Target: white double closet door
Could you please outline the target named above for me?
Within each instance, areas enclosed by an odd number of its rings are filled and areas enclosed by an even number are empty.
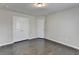
[[[13,41],[15,42],[27,39],[29,38],[29,18],[24,17],[14,16],[13,19]]]
[[[32,38],[30,37],[31,33],[30,32],[33,32],[29,30],[33,28],[31,28],[32,27],[32,25],[30,26],[30,21],[31,21],[31,19],[29,17],[20,17],[20,16],[15,16],[13,17],[13,41],[16,42],[18,41],[26,40],[26,39]],[[41,37],[40,38],[44,38],[44,19],[43,18],[39,18],[39,19],[34,20],[34,21],[36,21],[36,25],[35,25],[36,26],[35,29],[36,31],[34,35],[35,35],[35,38]],[[33,21],[33,20],[32,20]],[[33,24],[33,23],[32,24]],[[36,34],[36,35],[35,34]]]

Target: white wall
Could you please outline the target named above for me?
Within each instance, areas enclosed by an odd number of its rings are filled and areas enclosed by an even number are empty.
[[[25,17],[29,17],[31,20],[34,19],[34,16],[25,15],[20,13],[8,11],[6,10],[1,10],[0,8],[0,46],[8,44],[13,43],[13,16],[18,16]],[[32,30],[31,32],[32,36],[34,34]]]
[[[0,46],[3,45],[7,44],[11,42],[12,42],[12,19],[11,21],[12,17],[13,16],[9,15],[11,14],[5,11],[0,10]]]
[[[47,19],[46,20],[45,35],[45,37],[53,41],[54,41],[65,44],[66,45],[79,49],[79,7],[78,7],[71,9],[62,11],[62,12],[55,13],[50,15],[46,16]]]

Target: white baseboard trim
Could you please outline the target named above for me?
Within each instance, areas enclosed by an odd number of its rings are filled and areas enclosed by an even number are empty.
[[[12,44],[14,44],[14,42],[10,42],[10,43],[1,44],[0,47]]]
[[[45,39],[47,39],[54,42],[67,46],[75,49],[79,50],[79,47],[68,44],[67,44],[63,42],[61,42],[54,40],[47,38]]]
[[[50,41],[58,43],[69,47],[79,50],[79,47],[71,45],[61,42],[54,40],[53,40],[49,38],[44,38],[45,39],[50,40]],[[16,43],[15,42],[11,42],[9,43],[1,44],[0,47],[12,44]],[[37,38],[32,38],[30,39],[24,39],[27,40],[35,39]],[[42,39],[43,39],[43,38],[39,38]],[[23,41],[25,40],[20,40]],[[21,41],[16,41],[19,42]]]

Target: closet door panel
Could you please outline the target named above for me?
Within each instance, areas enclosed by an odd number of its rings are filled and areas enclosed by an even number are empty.
[[[40,38],[44,38],[45,32],[44,34],[45,29],[44,31],[45,27],[44,24],[45,26],[45,18],[43,17],[38,17],[37,20],[37,28],[36,26],[37,32],[37,37]]]
[[[17,16],[13,18],[13,26],[14,24],[13,28],[14,32],[13,30],[14,34],[14,39],[15,43],[17,41],[25,40],[29,38],[29,19],[24,17],[17,17]]]

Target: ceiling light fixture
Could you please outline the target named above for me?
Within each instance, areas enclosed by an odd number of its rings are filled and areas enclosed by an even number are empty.
[[[34,3],[33,5],[36,7],[44,7],[48,5],[45,3]]]

